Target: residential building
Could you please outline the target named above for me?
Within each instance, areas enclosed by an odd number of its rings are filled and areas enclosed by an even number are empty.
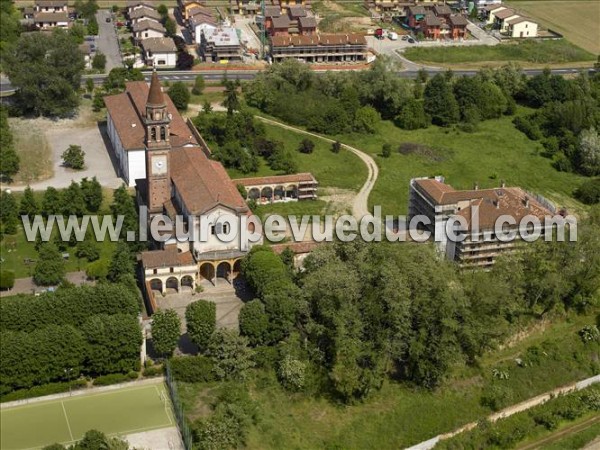
[[[190,123],[186,124],[167,96],[163,94],[157,74],[154,71],[149,88],[145,81],[128,82],[124,93],[106,97],[109,136],[114,147],[134,146],[140,157],[134,161],[129,157],[129,164],[137,167],[132,174],[136,186],[138,205],[147,211],[149,221],[156,216],[183,217],[186,230],[193,226],[194,240],[169,240],[164,243],[150,242],[156,250],[143,252],[138,256],[140,272],[145,292],[151,305],[155,290],[162,294],[169,288],[179,290],[183,288],[194,289],[199,282],[231,282],[239,270],[240,261],[250,249],[249,241],[240,237],[242,229],[252,236],[254,229],[245,222],[251,213],[235,185],[219,162],[209,159],[209,150],[202,145],[200,136]],[[226,239],[233,232],[234,239]]]
[[[134,24],[144,20],[151,20],[157,22],[161,22],[161,17],[159,13],[153,8],[144,5],[131,11],[129,14],[129,18],[132,24]]]
[[[284,13],[288,13],[287,12],[290,7],[297,6],[301,6],[307,9],[311,9],[311,0],[279,0],[279,5]]]
[[[145,19],[133,24],[132,28],[132,32],[134,37],[138,42],[142,40],[147,38],[162,37],[166,34],[166,30],[162,24],[158,22],[151,20]]]
[[[538,24],[530,19],[523,17],[517,17],[507,21],[508,27],[506,31],[507,35],[513,38],[520,38],[537,37],[538,33]]]
[[[453,40],[457,40],[466,38],[467,34],[467,29],[468,21],[464,16],[460,15],[453,15],[449,17],[450,32],[450,36]]]
[[[421,31],[427,39],[431,39],[436,40],[440,39],[441,35],[442,27],[442,21],[432,13],[430,12],[426,14],[424,19],[421,23]]]
[[[250,16],[261,13],[261,6],[260,1],[252,0],[230,0],[229,5],[230,11],[234,14],[238,14],[243,15]]]
[[[270,36],[285,36],[289,35],[290,21],[289,17],[286,15],[279,16],[270,18],[270,22],[271,26],[270,25],[269,32]]]
[[[43,12],[46,13],[68,13],[68,4],[66,0],[36,0],[34,4],[33,11],[39,13]]]
[[[275,36],[271,37],[271,56],[274,62],[281,61],[286,58],[292,58],[311,63],[332,62],[364,62],[367,58],[367,45],[365,37],[359,34],[314,34],[309,36]]]
[[[407,11],[407,22],[408,26],[414,29],[420,26],[424,20],[427,12],[424,6],[419,5],[415,6],[410,6]]]
[[[317,30],[317,23],[316,19],[312,16],[308,16],[306,17],[302,17],[298,19],[298,27],[300,35],[311,35],[316,34]]]
[[[173,39],[164,37],[154,37],[141,40],[141,46],[143,53],[143,59],[146,66],[153,67],[175,67],[177,60],[177,48]]]
[[[499,30],[502,33],[506,33],[508,29],[508,22],[513,19],[520,17],[513,9],[508,8],[497,12],[495,10],[494,13],[495,18],[494,27]]]
[[[139,0],[134,0],[132,1],[128,1],[126,6],[128,15],[132,13],[135,10],[141,8],[150,8],[155,9],[155,7],[153,3],[149,1]]]
[[[84,42],[78,46],[79,52],[83,55],[86,69],[91,69],[92,67],[92,60],[93,52],[90,43],[86,42]]]
[[[456,190],[446,183],[443,177],[419,178],[410,180],[409,203],[409,223],[416,216],[425,216],[431,223],[423,225],[423,229],[431,233],[436,243],[437,249],[449,259],[465,267],[488,268],[493,265],[497,256],[503,253],[514,251],[519,245],[519,239],[505,242],[496,235],[495,223],[502,216],[509,216],[515,219],[517,226],[525,216],[533,216],[541,221],[556,214],[554,206],[541,197],[535,196],[517,187],[505,187],[503,183],[499,188],[487,189]],[[461,220],[464,225],[454,230],[461,238],[457,241],[448,238],[446,230],[448,222],[451,218]],[[516,226],[502,229],[514,231]],[[543,227],[534,230],[544,233]]]
[[[215,62],[241,59],[241,46],[238,34],[236,29],[231,27],[219,27],[212,29],[208,29],[202,32],[201,35],[198,54],[201,58]]]
[[[432,11],[436,17],[438,17],[443,23],[447,23],[449,20],[452,13],[452,12],[449,6],[445,4],[437,4],[433,6]]]
[[[288,175],[260,177],[243,178],[234,180],[235,183],[244,187],[247,193],[247,198],[255,200],[260,204],[283,202],[309,200],[313,200],[317,198],[317,194],[318,182],[311,173],[300,173]]]
[[[194,38],[196,44],[200,44],[201,42],[202,35],[207,33],[210,30],[215,30],[218,26],[218,22],[211,16],[207,16],[203,14],[198,14],[191,17],[188,21],[188,27]]]
[[[404,0],[365,0],[364,4],[365,8],[371,12],[372,17],[393,16],[406,16],[406,8],[415,5],[416,1]]]
[[[62,28],[68,28],[70,24],[69,16],[67,12],[34,12],[33,22],[39,29]]]
[[[194,8],[205,8],[206,1],[190,0],[178,0],[177,3],[180,14],[183,20],[187,22],[192,15],[191,12]]]
[[[484,9],[484,13],[486,20],[486,24],[493,24],[495,21],[495,14],[508,9],[507,7],[500,4],[490,4],[492,5],[487,5]]]

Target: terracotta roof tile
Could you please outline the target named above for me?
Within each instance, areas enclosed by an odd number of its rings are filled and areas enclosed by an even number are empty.
[[[145,251],[141,253],[141,262],[144,269],[148,269],[168,267],[174,267],[190,265],[194,265],[195,263],[193,256],[190,252],[182,252],[180,253],[175,245],[171,245],[162,250]]]
[[[153,20],[144,19],[138,22],[133,25],[133,32],[139,32],[147,30],[153,30],[164,33],[167,32],[163,25]]]
[[[311,173],[300,173],[296,174],[284,175],[276,176],[254,177],[235,179],[232,182],[246,186],[250,186],[268,184],[297,183],[307,182],[316,183],[317,181]]]

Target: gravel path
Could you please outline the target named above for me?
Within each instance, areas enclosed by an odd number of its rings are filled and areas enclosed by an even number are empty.
[[[368,178],[354,198],[352,202],[352,215],[358,220],[365,216],[371,216],[368,206],[368,197],[374,186],[379,174],[379,170],[377,165],[372,157],[364,152],[358,149],[342,143],[342,147],[350,151],[359,157],[367,167],[368,171]],[[254,116],[264,122],[290,130],[317,138],[331,143],[335,142],[333,139],[327,138],[317,134],[307,131],[276,121],[259,116]]]

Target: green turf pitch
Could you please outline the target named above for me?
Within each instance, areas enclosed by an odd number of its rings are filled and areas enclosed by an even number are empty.
[[[76,396],[4,409],[0,413],[1,432],[0,449],[5,450],[30,449],[42,447],[55,442],[66,443],[81,439],[85,432],[91,429],[97,429],[109,435],[122,435],[170,426],[174,425],[170,404],[165,387],[161,384],[157,384]]]

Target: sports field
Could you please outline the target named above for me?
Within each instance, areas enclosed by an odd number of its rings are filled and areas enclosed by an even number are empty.
[[[599,22],[600,14],[600,2],[592,0],[541,0],[513,1],[509,2],[511,7],[516,8],[520,12],[540,21],[541,24],[562,34],[572,43],[594,54],[600,54]]]
[[[96,429],[110,435],[122,435],[171,426],[175,424],[167,391],[163,384],[153,384],[85,395],[76,396],[4,409],[0,413],[0,419],[2,428],[0,449],[5,450],[28,449],[38,448],[56,442],[65,444],[81,439],[87,430]]]

